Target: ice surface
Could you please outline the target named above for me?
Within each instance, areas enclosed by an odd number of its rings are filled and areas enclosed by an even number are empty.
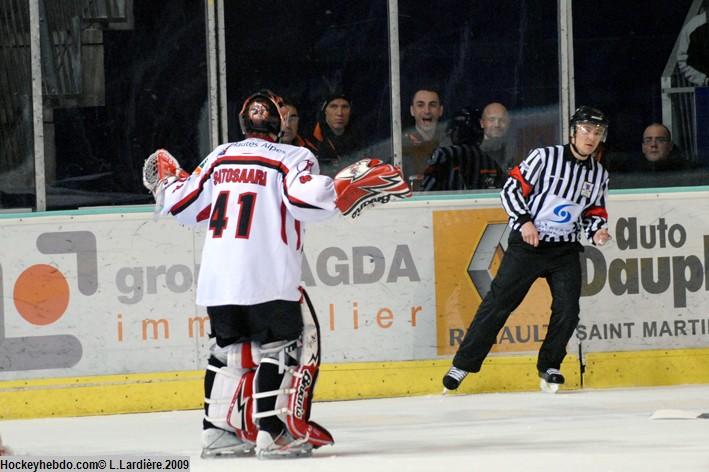
[[[669,409],[709,412],[709,389],[709,385],[613,390],[561,391],[557,394],[515,393],[434,396],[339,402],[314,403],[312,419],[330,429],[337,444],[316,450],[312,458],[275,461],[260,461],[254,458],[212,459],[201,461],[199,443],[202,411],[187,411],[93,417],[0,421],[0,432],[5,442],[19,454],[52,456],[123,455],[190,455],[192,472],[283,471],[332,471],[336,472],[485,471],[709,471],[709,419],[650,419],[655,411]]]

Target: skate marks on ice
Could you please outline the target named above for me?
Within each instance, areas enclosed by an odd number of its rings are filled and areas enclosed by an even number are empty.
[[[651,416],[650,419],[655,420],[688,419],[709,419],[709,412],[703,412],[699,410],[664,409],[660,409],[655,411]]]
[[[555,396],[540,392],[436,395],[420,397],[314,403],[315,418],[331,430],[335,438],[335,445],[317,449],[311,458],[282,461],[260,461],[255,458],[199,459],[202,410],[96,417],[0,421],[1,438],[18,453],[36,455],[171,454],[192,456],[191,472],[237,472],[241,470],[304,472],[361,472],[458,470],[465,463],[465,470],[550,471],[549,465],[562,461],[566,471],[593,472],[612,470],[655,472],[671,470],[706,472],[709,468],[706,445],[709,441],[709,428],[701,421],[650,421],[650,415],[661,409],[680,408],[686,411],[706,412],[709,408],[709,389],[709,385],[613,390],[561,390]]]

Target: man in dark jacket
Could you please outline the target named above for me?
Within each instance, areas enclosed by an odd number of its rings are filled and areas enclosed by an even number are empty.
[[[312,133],[305,141],[305,145],[318,159],[321,174],[333,177],[337,170],[357,160],[357,152],[361,147],[361,140],[358,134],[351,125],[351,114],[352,110],[350,98],[343,93],[338,92],[330,95],[324,100],[318,115],[318,120]]]

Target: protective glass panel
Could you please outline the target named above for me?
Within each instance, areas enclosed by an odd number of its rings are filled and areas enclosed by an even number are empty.
[[[207,81],[204,3],[185,0],[166,2],[135,2],[131,0],[107,0],[87,2],[58,0],[40,3],[45,20],[42,35],[45,94],[45,143],[48,210],[88,206],[151,203],[153,198],[142,186],[142,163],[155,148],[165,147],[189,170],[199,162],[202,153],[201,142],[208,142],[206,120]]]
[[[526,2],[523,8],[515,1],[486,0],[470,2],[432,0],[424,2],[399,2],[403,139],[403,160],[406,175],[418,190],[462,190],[500,188],[509,168],[522,160],[531,148],[557,144],[559,139],[558,106],[558,80],[559,68],[556,2]],[[448,151],[431,156],[438,145],[446,146]]]
[[[318,157],[322,174],[333,175],[339,169],[365,155],[374,154],[383,159],[391,157],[387,5],[386,0],[372,0],[351,2],[318,0],[305,2],[287,1],[275,5],[254,1],[225,2],[227,92],[230,120],[229,139],[241,139],[237,116],[245,98],[262,88],[270,89],[297,107],[299,144],[308,146]]]
[[[16,211],[32,209],[35,205],[34,163],[33,144],[33,123],[31,79],[29,2],[18,0],[0,2],[0,211]]]
[[[620,2],[575,2],[573,6],[576,103],[596,106],[608,114],[610,121],[605,162],[611,173],[610,188],[644,188],[705,185],[709,182],[709,97],[706,78],[709,73],[709,37],[705,12],[707,3],[702,0],[659,0],[637,15],[637,5]]]

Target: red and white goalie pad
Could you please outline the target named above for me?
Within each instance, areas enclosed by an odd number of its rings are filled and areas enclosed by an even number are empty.
[[[346,167],[338,172],[333,180],[337,197],[336,205],[343,215],[357,218],[365,208],[378,204],[388,203],[392,197],[399,198],[406,198],[412,195],[411,189],[404,179],[400,168],[373,158],[366,158]]]
[[[279,390],[272,392],[256,393],[254,397],[277,395],[274,412],[257,413],[256,417],[261,417],[276,414],[285,424],[295,443],[300,444],[307,442],[315,448],[335,443],[333,437],[325,428],[310,420],[311,406],[320,363],[320,333],[318,321],[307,295],[303,289],[304,300],[307,304],[302,302],[303,334],[299,341],[298,366],[287,367]]]
[[[212,355],[227,365],[219,368],[209,364],[208,369],[216,373],[209,397],[204,399],[208,406],[206,419],[218,428],[234,432],[242,441],[255,442],[258,431],[253,418],[254,405],[253,390],[253,382],[257,365],[254,359],[258,357],[258,349],[256,343],[237,343],[223,348],[217,347],[212,349]]]
[[[306,441],[315,447],[318,447],[335,443],[334,439],[330,433],[322,426],[309,419],[314,389],[319,367],[311,365],[301,366],[290,376],[292,392],[288,398],[288,410],[289,414],[286,417],[286,425],[288,430],[295,439],[301,439]],[[277,402],[276,409],[279,406]]]
[[[160,188],[161,183],[168,180],[187,178],[189,174],[181,168],[179,162],[169,152],[164,149],[158,149],[145,160],[143,168],[143,184],[157,198]]]

